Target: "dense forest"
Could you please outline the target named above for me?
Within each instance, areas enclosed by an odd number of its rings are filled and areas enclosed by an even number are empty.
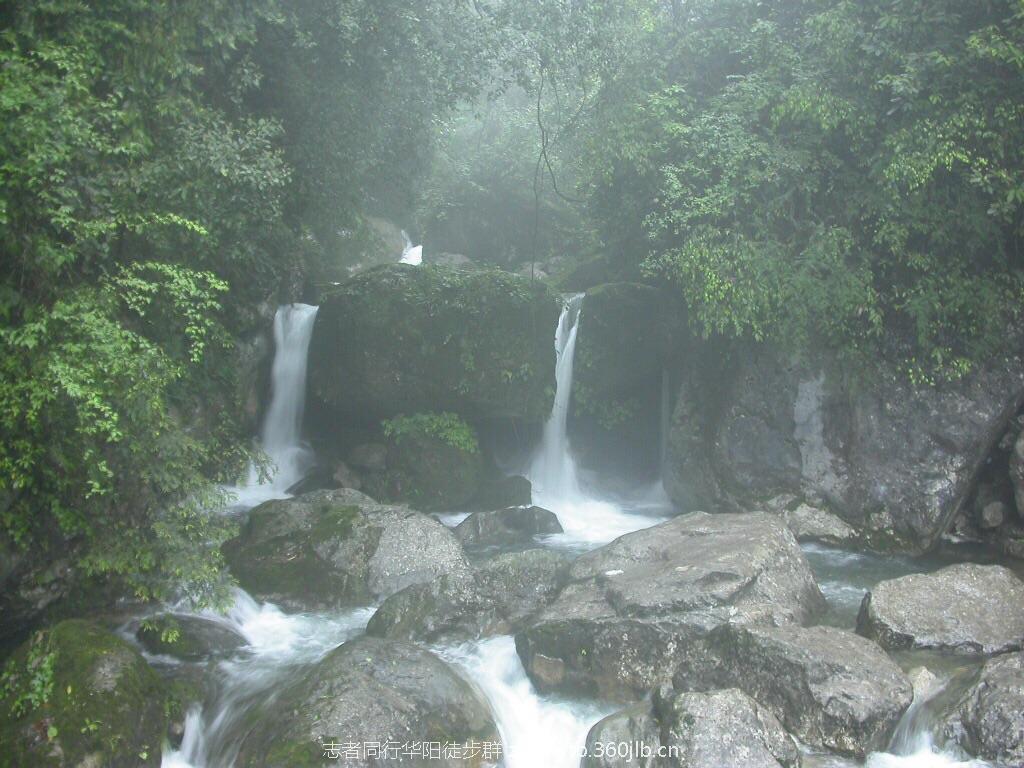
[[[359,275],[375,265],[399,260],[403,226],[435,263],[501,270],[524,280],[487,283],[462,269],[410,290],[472,289],[486,312],[513,314],[534,301],[537,283],[554,292],[627,282],[651,288],[696,341],[732,351],[772,347],[801,362],[825,353],[849,374],[852,391],[884,376],[924,391],[966,380],[995,357],[1019,349],[1024,295],[1024,4],[1019,0],[432,0],[105,0],[11,0],[0,8],[0,567],[5,579],[26,561],[68,565],[104,591],[145,601],[188,600],[199,606],[231,604],[233,583],[220,546],[238,533],[239,519],[220,513],[250,466],[274,471],[253,435],[266,405],[246,401],[261,370],[252,340],[266,333],[278,305],[370,289]],[[440,406],[400,415],[368,408],[388,438],[430,432],[464,453],[479,453],[478,433],[439,398]],[[636,420],[625,397],[600,404],[583,370],[572,392],[612,427]],[[537,433],[555,395],[552,369],[540,412],[516,411]],[[508,364],[495,389],[538,371]],[[549,330],[548,310],[524,309]],[[383,302],[367,298],[362,310],[369,317]],[[579,348],[594,370],[599,353]]]

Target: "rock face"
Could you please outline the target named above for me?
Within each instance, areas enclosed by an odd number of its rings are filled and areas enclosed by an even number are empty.
[[[469,418],[518,417],[542,422],[550,410],[554,365],[551,335],[559,314],[559,300],[545,284],[498,270],[463,271],[439,266],[415,266],[395,264],[368,271],[349,280],[323,299],[315,323],[309,355],[309,385],[312,398],[327,406],[326,412],[340,422],[359,422],[427,411],[452,411]]]
[[[1013,489],[1016,507],[1019,517],[1024,521],[1024,430],[1022,430],[1013,445],[1009,460],[1009,474]]]
[[[1016,653],[997,657],[986,662],[976,681],[963,695],[944,727],[945,735],[954,740],[970,754],[1008,766],[1024,764],[1024,654]]]
[[[656,694],[653,706],[642,703],[612,715],[597,723],[588,734],[586,756],[581,764],[582,768],[624,768],[635,766],[643,768],[780,768],[800,765],[800,757],[796,744],[774,715],[738,689],[717,690],[705,692],[678,693],[666,686]]]
[[[515,640],[528,674],[540,690],[572,691],[621,699],[638,698],[657,683],[666,681],[702,638],[724,623],[780,625],[805,622],[825,604],[796,540],[777,518],[763,513],[710,515],[695,512],[622,537],[577,559],[570,572],[570,584]]]
[[[783,513],[784,520],[798,541],[814,541],[834,546],[849,545],[857,540],[858,534],[851,526],[832,513],[802,503],[792,510],[788,510]]]
[[[238,537],[224,544],[223,551],[232,572],[244,588],[256,596],[296,608],[358,606],[391,594],[411,584],[428,582],[439,576],[468,573],[469,568],[461,548],[451,531],[433,518],[404,507],[382,505],[352,489],[314,492],[294,499],[270,501],[252,510]]]
[[[136,636],[149,653],[166,655],[185,660],[194,661],[225,656],[246,644],[245,638],[225,623],[197,616],[187,615],[161,614],[148,619],[137,628]],[[174,639],[164,639],[168,630],[174,633]]]
[[[877,645],[854,634],[831,627],[780,627],[727,625],[713,633],[706,641],[707,659],[695,653],[678,670],[673,681],[680,690],[736,686],[773,712],[789,731],[807,743],[861,758],[870,751],[884,748],[901,715],[913,701],[911,682]]]
[[[0,692],[0,765],[21,768],[35,766],[111,766],[115,768],[159,765],[161,745],[167,728],[162,682],[137,651],[113,634],[82,620],[69,620],[39,634],[18,649],[5,666],[5,686]]]
[[[266,707],[243,742],[236,765],[246,768],[276,768],[280,766],[318,766],[324,763],[323,743],[432,741],[462,745],[471,741],[498,743],[499,739],[490,707],[477,690],[437,656],[413,644],[367,637],[344,643],[315,665],[303,678],[286,688]],[[453,766],[468,765],[462,758],[430,760],[405,757],[386,764]],[[385,764],[374,758],[345,760],[344,765],[368,767]]]
[[[515,506],[530,505],[532,497],[532,484],[526,477],[514,475],[505,477],[494,477],[485,479],[477,496],[473,501],[473,507],[483,510],[495,510]]]
[[[856,626],[859,633],[876,640],[884,647],[890,649],[925,648],[968,654],[992,654],[1021,649],[1024,642],[1024,583],[1005,567],[958,563],[930,574],[914,574],[879,583],[864,599]]]
[[[782,492],[823,498],[834,511],[878,545],[895,545],[915,551],[927,550],[945,532],[968,495],[977,472],[1024,400],[1024,364],[1019,355],[990,359],[957,382],[915,389],[895,367],[881,361],[868,380],[848,385],[839,364],[823,353],[815,355],[820,368],[794,363],[772,347],[736,350],[728,362],[712,367],[696,366],[683,384],[678,397],[668,447],[665,488],[683,509],[701,505],[729,508],[755,505]]]
[[[513,631],[555,598],[567,579],[570,561],[567,555],[549,550],[533,549],[520,552],[503,554],[484,563],[472,573],[453,577],[443,576],[429,583],[410,586],[389,597],[372,617],[367,628],[368,634],[396,639],[413,639],[429,642],[454,642]]]
[[[493,511],[473,513],[459,524],[454,530],[456,537],[466,546],[507,545],[528,542],[536,535],[561,533],[563,530],[555,514],[537,506],[522,506]]]

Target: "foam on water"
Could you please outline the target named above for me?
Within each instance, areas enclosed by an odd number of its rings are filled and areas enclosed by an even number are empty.
[[[405,245],[399,263],[415,265],[421,265],[422,261],[422,245],[413,245],[405,231],[403,229],[402,234],[405,241]]]
[[[589,728],[615,708],[584,703],[576,703],[539,696],[528,679],[516,651],[512,636],[503,636],[452,648],[439,649],[441,655],[461,668],[480,688],[492,707],[502,740],[505,768],[577,768]]]

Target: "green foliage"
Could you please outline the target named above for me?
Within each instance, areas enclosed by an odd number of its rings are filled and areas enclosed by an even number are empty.
[[[45,706],[53,695],[55,665],[57,660],[57,652],[49,648],[48,637],[43,633],[38,633],[31,639],[25,658],[13,657],[9,659],[0,678],[0,697],[5,703],[7,709],[13,717],[17,718]],[[48,737],[54,738],[56,732]]]
[[[404,436],[426,436],[433,437],[465,453],[474,454],[479,452],[478,440],[474,429],[456,414],[448,412],[425,412],[408,416],[402,415],[383,421],[382,426],[385,436],[400,442]]]

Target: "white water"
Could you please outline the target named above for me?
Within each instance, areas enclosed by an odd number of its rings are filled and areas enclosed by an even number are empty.
[[[552,411],[544,427],[542,440],[526,473],[533,486],[532,502],[555,513],[564,530],[563,534],[552,538],[553,543],[572,545],[593,545],[605,543],[624,534],[656,524],[665,518],[646,514],[631,514],[624,511],[625,504],[608,499],[601,499],[583,489],[567,435],[567,423],[572,390],[573,369],[577,332],[580,323],[584,294],[575,294],[567,300],[560,315],[555,336],[556,368],[556,391]],[[635,506],[650,507],[650,496],[640,504]]]
[[[363,608],[339,614],[298,613],[288,615],[272,604],[259,603],[242,590],[237,590],[234,604],[226,615],[203,611],[203,616],[226,624],[244,637],[248,644],[230,659],[220,662],[215,673],[216,692],[208,701],[194,706],[188,713],[182,745],[176,750],[165,750],[161,768],[208,768],[231,765],[239,748],[240,726],[249,711],[270,701],[281,687],[298,673],[298,668],[315,662],[328,652],[363,630],[373,613],[374,608]]]
[[[413,245],[405,231],[403,229],[402,234],[405,241],[405,245],[399,263],[415,265],[421,265],[422,261],[422,245]]]
[[[261,447],[273,463],[271,479],[262,481],[255,467],[251,469],[246,485],[231,489],[236,494],[239,507],[248,508],[269,499],[288,498],[287,489],[303,478],[313,463],[312,451],[301,441],[301,425],[304,407],[308,351],[318,307],[297,303],[278,307],[274,321],[275,354],[272,367],[271,388],[271,400],[261,431]]]
[[[504,768],[577,768],[586,737],[592,725],[616,708],[570,702],[539,696],[526,676],[511,636],[503,636],[438,651],[442,656],[463,669],[484,693],[495,715],[503,746]]]

